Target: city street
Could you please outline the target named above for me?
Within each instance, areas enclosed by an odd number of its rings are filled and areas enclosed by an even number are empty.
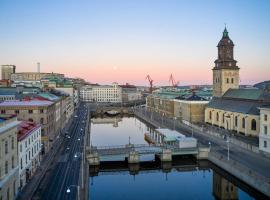
[[[86,124],[87,114],[87,108],[85,104],[81,104],[74,114],[72,123],[70,129],[65,131],[61,136],[63,140],[64,140],[60,149],[57,153],[54,159],[45,176],[38,187],[34,195],[33,199],[37,199],[52,200],[50,199],[58,200],[79,199],[80,195],[81,185],[79,181],[81,177],[80,176],[81,164],[83,156],[83,151],[84,133]]]

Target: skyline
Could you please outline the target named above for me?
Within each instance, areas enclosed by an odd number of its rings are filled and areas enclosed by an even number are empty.
[[[165,1],[146,1],[126,2],[120,1],[97,1],[74,3],[61,1],[49,3],[29,1],[23,3],[18,0],[16,4],[1,0],[3,10],[0,14],[0,26],[2,30],[9,30],[0,32],[0,58],[1,64],[15,64],[18,72],[27,71],[36,71],[36,63],[41,62],[41,71],[47,72],[64,73],[68,76],[82,78],[93,83],[109,84],[115,81],[121,84],[126,83],[141,85],[149,85],[145,78],[149,73],[156,85],[168,85],[169,75],[173,74],[176,80],[180,80],[180,85],[195,84],[212,84],[212,70],[217,54],[217,44],[221,37],[226,22],[229,35],[235,45],[235,52],[234,56],[240,69],[241,84],[252,84],[269,79],[268,75],[270,58],[267,54],[270,50],[270,29],[269,18],[270,2],[261,0],[259,4],[254,1],[226,1],[220,2],[206,1]]]

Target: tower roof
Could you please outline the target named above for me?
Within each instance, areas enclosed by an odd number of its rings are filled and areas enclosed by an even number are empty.
[[[225,29],[224,29],[222,37],[218,44],[218,46],[234,46],[234,45],[233,41],[229,38],[228,32],[226,27],[225,25]]]

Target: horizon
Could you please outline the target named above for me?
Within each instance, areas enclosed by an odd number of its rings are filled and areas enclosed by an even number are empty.
[[[203,1],[180,1],[170,0],[165,3],[161,1],[145,1],[127,2],[120,0],[112,2],[104,0],[78,3],[61,1],[48,3],[31,1],[12,3],[5,1],[1,2],[3,10],[0,14],[0,22],[2,30],[0,34],[0,55],[1,65],[7,63],[16,65],[16,72],[36,71],[36,63],[40,62],[42,72],[64,73],[67,77],[80,77],[91,83],[108,84],[115,82],[122,84],[149,85],[145,78],[148,73],[154,81],[154,85],[169,85],[169,77],[172,73],[176,81],[181,81],[179,86],[190,85],[212,85],[212,70],[217,54],[217,44],[221,38],[226,22],[229,35],[235,45],[234,52],[234,57],[240,69],[241,85],[249,85],[268,80],[269,63],[270,59],[267,54],[270,50],[270,26],[268,20],[270,16],[270,2],[264,1],[257,3],[253,1],[229,1],[223,2]]]

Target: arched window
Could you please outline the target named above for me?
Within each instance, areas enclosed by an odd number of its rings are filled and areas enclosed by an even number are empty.
[[[252,119],[251,124],[251,130],[256,130],[256,120],[254,119]]]
[[[210,110],[209,114],[209,118],[211,121],[212,117],[212,112]]]
[[[242,118],[242,128],[245,128],[245,118]]]
[[[238,118],[239,117],[235,116],[235,124],[236,128],[238,125]]]
[[[225,121],[225,114],[223,112],[222,119],[223,124]]]
[[[216,116],[216,120],[219,121],[219,113],[217,111]]]

